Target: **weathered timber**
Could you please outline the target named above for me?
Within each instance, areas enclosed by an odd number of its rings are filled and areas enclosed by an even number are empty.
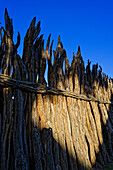
[[[40,26],[40,21],[36,25],[36,17],[34,17],[28,29],[24,39],[23,53],[22,57],[17,54],[17,50],[20,44],[20,33],[18,32],[16,45],[13,41],[13,25],[6,8],[5,13],[5,29],[2,25],[0,28],[0,74],[0,100],[0,169],[5,170],[15,170],[19,169],[38,170],[59,170],[96,169],[103,168],[108,162],[112,161],[113,155],[113,82],[106,75],[102,73],[102,67],[97,64],[94,64],[91,70],[91,63],[89,59],[86,68],[81,54],[80,45],[76,54],[73,53],[73,59],[70,65],[65,49],[61,41],[61,37],[59,35],[56,50],[53,50],[53,39],[51,42],[51,34],[49,35],[45,50],[43,35],[39,35],[41,29]]]

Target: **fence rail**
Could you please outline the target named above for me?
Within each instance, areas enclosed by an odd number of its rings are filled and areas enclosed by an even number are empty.
[[[11,87],[17,89],[19,88],[26,91],[36,93],[43,94],[47,94],[62,95],[68,97],[70,97],[82,100],[89,101],[93,101],[98,102],[104,104],[109,104],[113,105],[113,103],[109,101],[100,100],[96,98],[92,97],[88,97],[84,95],[74,93],[66,90],[62,90],[51,87],[48,87],[44,85],[37,83],[30,82],[24,81],[20,81],[15,79],[11,79],[9,76],[2,74],[0,74],[0,85],[2,85],[4,87]]]

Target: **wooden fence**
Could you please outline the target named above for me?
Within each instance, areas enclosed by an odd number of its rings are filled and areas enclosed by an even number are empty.
[[[98,64],[91,66],[89,59],[86,68],[79,47],[76,56],[73,52],[73,59],[70,65],[65,51],[59,35],[57,47],[55,51],[52,50],[53,40],[50,44],[50,34],[47,43],[45,51],[44,48],[43,34],[39,36],[40,30],[40,21],[36,26],[35,23],[36,18],[33,19],[27,32],[24,39],[23,55],[21,58],[17,53],[17,49],[20,43],[20,34],[18,33],[16,45],[13,41],[13,30],[12,19],[10,19],[6,9],[5,12],[5,27],[0,27],[0,72],[1,70],[0,79],[0,156],[0,169],[5,170],[33,170],[60,170],[93,169],[97,169],[101,168],[111,161],[113,157],[113,86],[112,82],[102,71],[102,67],[98,68]],[[48,69],[48,78],[45,78],[45,70]],[[54,59],[52,56],[54,53]]]

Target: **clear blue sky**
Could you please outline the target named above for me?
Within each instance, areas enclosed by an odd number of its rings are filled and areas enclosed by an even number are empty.
[[[99,63],[102,67],[104,72],[113,78],[113,0],[70,0],[66,1],[62,0],[39,0],[41,1],[35,0],[18,0],[20,1],[12,0],[4,0],[6,1],[1,0],[0,5],[0,21],[4,26],[4,18],[5,6],[8,10],[9,16],[13,18],[14,32],[14,41],[16,41],[17,32],[19,31],[21,36],[21,44],[18,49],[18,53],[22,56],[22,51],[24,38],[25,34],[32,19],[36,16],[37,20],[35,21],[41,21],[41,34],[45,33],[44,34],[45,44],[48,36],[51,32],[51,40],[54,39],[54,49],[56,48],[57,40],[59,34],[66,50],[67,54],[70,61],[71,62],[73,56],[73,52],[77,52],[78,45],[80,45],[83,58],[86,64],[88,59],[92,61],[92,64]]]

